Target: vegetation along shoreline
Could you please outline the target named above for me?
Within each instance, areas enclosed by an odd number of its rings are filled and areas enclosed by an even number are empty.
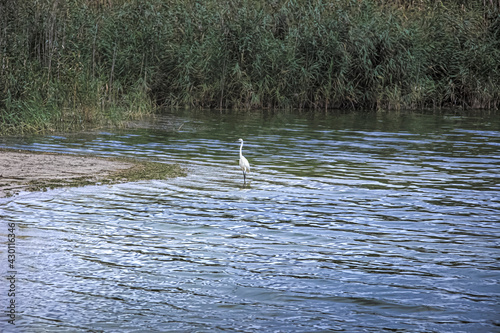
[[[500,1],[454,1],[346,0],[334,1],[276,0],[236,0],[232,1],[158,0],[67,1],[43,0],[35,2],[7,0],[0,2],[0,135],[79,130],[95,126],[115,125],[158,111],[161,107],[242,109],[277,108],[321,109],[327,111],[338,108],[377,110],[455,107],[497,109],[500,105]]]

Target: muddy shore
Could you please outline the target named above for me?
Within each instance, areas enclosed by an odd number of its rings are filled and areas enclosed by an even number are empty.
[[[179,165],[121,159],[38,152],[4,149],[0,149],[0,198],[15,195],[24,191],[37,191],[60,187],[105,184],[152,179],[161,179],[184,175],[185,173]]]

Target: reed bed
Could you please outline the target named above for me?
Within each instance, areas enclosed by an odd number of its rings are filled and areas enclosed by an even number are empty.
[[[39,0],[35,2],[23,0],[5,0],[0,3],[0,131],[4,133],[29,133],[56,130],[74,130],[106,124],[117,124],[129,119],[135,119],[160,107],[252,109],[257,108],[293,108],[329,110],[339,108],[372,109],[407,109],[452,107],[497,109],[500,105],[500,0],[471,1],[323,0],[233,0],[227,1],[163,0]]]

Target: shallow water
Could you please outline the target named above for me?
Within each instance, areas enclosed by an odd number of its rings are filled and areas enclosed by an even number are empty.
[[[500,330],[500,249],[500,117],[493,114],[346,113],[325,115],[320,113],[251,113],[198,111],[167,114],[142,128],[81,134],[25,138],[5,138],[0,141],[4,147],[107,156],[128,156],[182,164],[188,169],[188,177],[114,185],[59,189],[2,199],[1,274],[6,277],[7,222],[16,223],[16,328],[21,332],[63,331],[150,332],[258,332],[385,331],[491,332]],[[253,167],[246,187],[237,163],[240,137],[246,141],[242,151]],[[6,284],[0,284],[2,310],[8,304]],[[0,326],[12,330],[4,314]]]

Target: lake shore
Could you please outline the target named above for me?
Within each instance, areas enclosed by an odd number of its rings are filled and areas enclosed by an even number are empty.
[[[5,149],[0,149],[0,198],[12,196],[25,191],[43,191],[47,189],[71,186],[78,186],[108,184],[143,180],[168,178],[185,175],[185,172],[179,165],[129,159],[108,158],[52,153]]]
[[[160,0],[126,1],[75,1],[43,0],[34,7],[30,1],[1,1],[2,25],[0,32],[0,78],[2,94],[0,100],[0,135],[24,135],[84,131],[89,129],[119,126],[152,114],[160,114],[167,109],[230,110],[318,110],[326,113],[341,110],[407,110],[459,108],[463,110],[496,110],[500,108],[500,5],[499,1],[378,1],[368,0],[310,1],[208,1]],[[131,33],[117,34],[117,30]]]

